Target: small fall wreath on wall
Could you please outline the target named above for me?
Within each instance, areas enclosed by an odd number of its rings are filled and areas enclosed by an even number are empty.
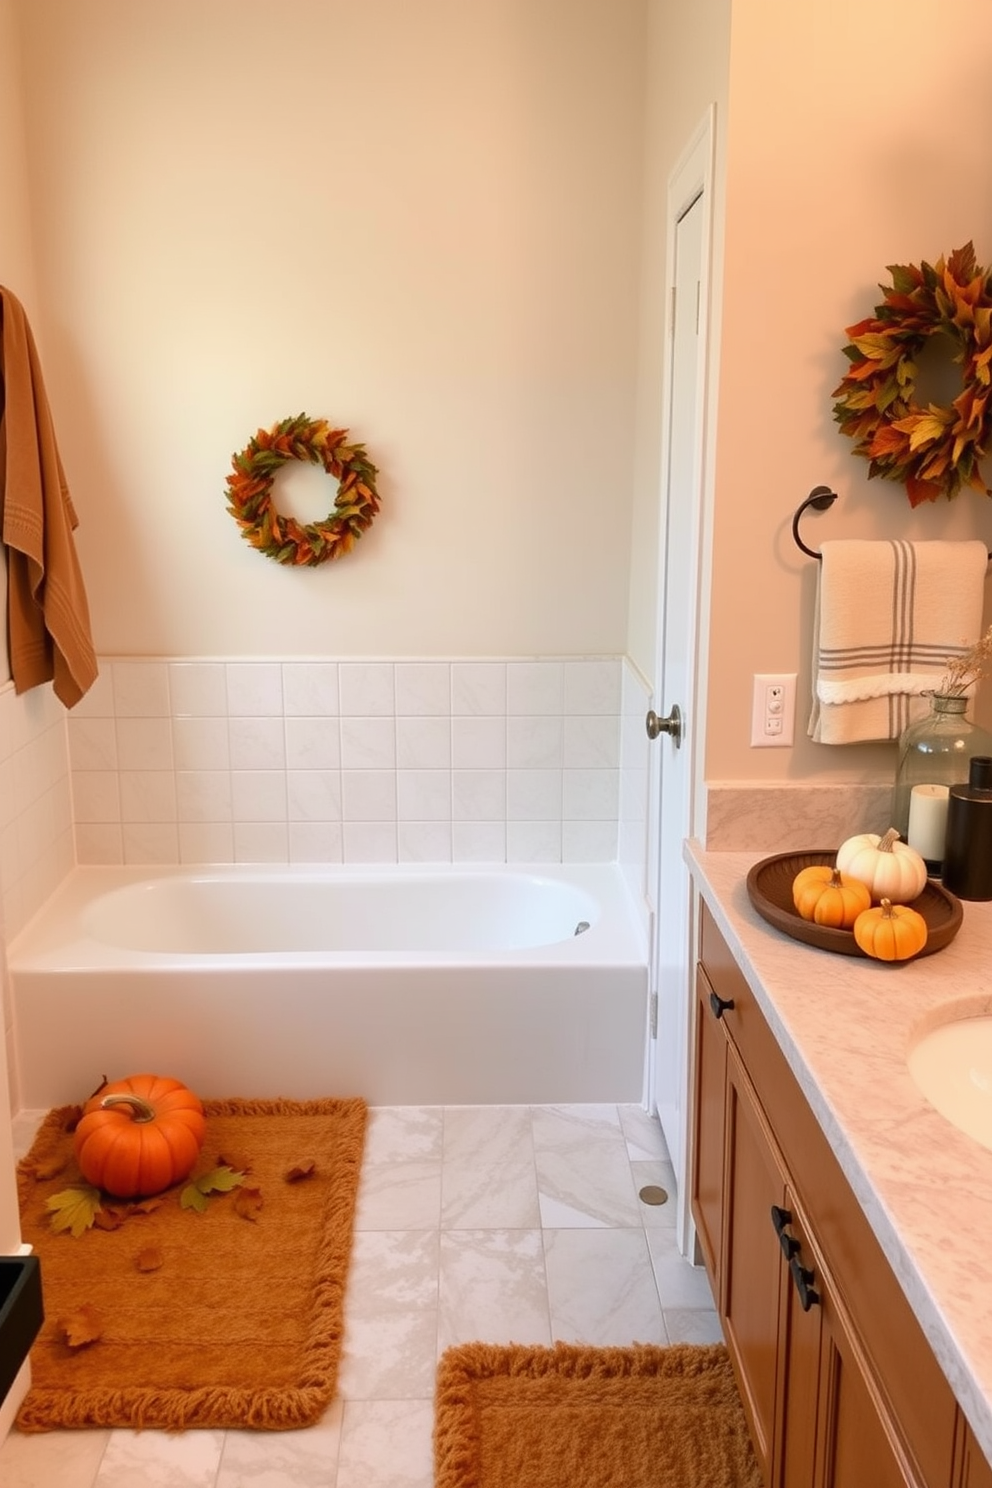
[[[989,401],[992,352],[992,274],[977,264],[971,242],[932,265],[889,266],[893,286],[880,285],[885,298],[873,315],[848,328],[844,352],[852,365],[835,391],[834,416],[844,434],[856,441],[854,452],[869,460],[869,475],[904,483],[912,506],[954,496],[963,485],[992,495],[978,471],[992,436],[992,406]],[[949,406],[916,404],[917,361],[930,337],[947,337],[954,362],[961,365],[962,390]]]
[[[227,476],[228,509],[238,522],[245,540],[269,558],[287,565],[314,566],[345,555],[372,522],[380,507],[375,482],[377,471],[360,443],[347,443],[348,430],[332,429],[325,420],[300,415],[279,422],[268,430],[259,430],[243,451],[233,456],[233,473]],[[319,464],[339,482],[333,508],[324,520],[305,524],[278,512],[271,497],[277,471],[291,459]]]

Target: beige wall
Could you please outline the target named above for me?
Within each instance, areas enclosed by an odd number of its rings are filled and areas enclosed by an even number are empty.
[[[974,493],[912,513],[902,486],[868,478],[832,419],[832,392],[847,365],[841,353],[845,327],[872,311],[888,264],[931,260],[973,238],[980,263],[992,260],[992,197],[988,190],[992,103],[987,77],[992,55],[992,10],[984,0],[954,0],[937,14],[924,0],[842,0],[814,7],[787,0],[751,0],[733,7],[728,135],[725,273],[718,442],[707,772],[711,779],[827,778],[851,781],[883,776],[894,770],[894,746],[828,747],[807,739],[815,565],[793,546],[791,515],[815,484],[831,485],[840,495],[829,514],[809,514],[802,530],[811,547],[828,537],[979,537],[992,543],[992,508]],[[794,750],[752,750],[748,744],[752,673],[798,670],[800,697]]]
[[[621,653],[625,650],[640,206],[645,0],[210,0],[85,0],[20,0],[28,137],[48,387],[82,523],[78,537],[100,652],[128,655],[443,655]],[[350,558],[312,571],[290,571],[251,551],[224,507],[230,458],[260,426],[302,411],[346,425],[379,465],[383,513]],[[281,504],[313,518],[329,509],[334,487],[319,473],[297,465],[283,477]]]

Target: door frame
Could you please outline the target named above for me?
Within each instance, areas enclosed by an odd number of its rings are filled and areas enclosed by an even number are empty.
[[[663,714],[677,700],[685,716],[687,837],[705,833],[705,759],[707,656],[712,513],[713,427],[711,394],[717,369],[713,300],[714,260],[715,105],[710,105],[682,152],[669,177],[667,190],[665,268],[665,374],[662,406],[655,670],[658,683],[651,706]],[[695,405],[698,446],[694,472],[692,540],[689,555],[691,586],[689,614],[681,618],[689,627],[689,666],[686,697],[678,699],[667,697],[665,672],[667,528],[671,431],[671,395],[676,235],[678,222],[702,195],[699,310]],[[670,1154],[677,1181],[677,1237],[680,1251],[692,1259],[695,1245],[688,1190],[691,1132],[689,1073],[696,910],[690,893],[688,920],[678,949],[679,1015],[674,1035],[678,1041],[682,1150]],[[653,1008],[658,1006],[658,889],[661,872],[660,805],[666,752],[654,746],[649,765],[648,860],[649,897],[651,904],[650,986]],[[656,1111],[654,1041],[648,1050],[648,1109]],[[676,873],[688,873],[679,848],[679,862],[667,865]]]

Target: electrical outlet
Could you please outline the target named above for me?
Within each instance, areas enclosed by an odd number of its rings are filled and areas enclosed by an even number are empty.
[[[785,747],[793,745],[796,684],[796,674],[754,674],[753,689],[751,747]]]

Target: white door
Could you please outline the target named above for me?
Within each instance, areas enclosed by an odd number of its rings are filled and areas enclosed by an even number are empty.
[[[658,994],[649,1072],[650,1104],[658,1112],[675,1171],[679,1204],[678,1227],[680,1248],[689,1250],[691,1226],[688,1203],[688,1074],[690,995],[693,960],[688,875],[683,856],[683,841],[694,832],[696,780],[702,778],[701,739],[697,706],[700,579],[704,480],[706,356],[712,141],[711,121],[708,117],[672,179],[669,191],[669,257],[672,285],[661,499],[661,545],[658,623],[659,689],[652,711],[670,731],[657,733],[652,747],[652,800],[649,876],[654,913],[652,988]]]

